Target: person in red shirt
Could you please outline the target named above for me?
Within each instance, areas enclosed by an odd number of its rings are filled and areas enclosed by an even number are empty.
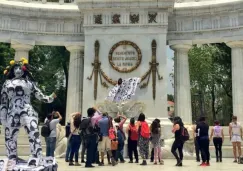
[[[128,135],[128,147],[129,159],[130,159],[129,163],[133,163],[133,152],[136,160],[135,164],[139,162],[138,157],[137,145],[138,141],[138,131],[135,124],[135,119],[133,118],[130,119],[130,124],[127,126],[126,131]]]

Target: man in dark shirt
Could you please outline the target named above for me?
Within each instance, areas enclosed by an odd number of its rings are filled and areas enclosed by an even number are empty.
[[[199,138],[198,139],[199,145],[201,152],[202,158],[202,162],[200,166],[208,166],[210,165],[209,160],[210,160],[209,145],[210,141],[209,140],[209,126],[206,122],[206,118],[205,117],[201,117],[198,123],[197,124],[196,128],[196,132]]]

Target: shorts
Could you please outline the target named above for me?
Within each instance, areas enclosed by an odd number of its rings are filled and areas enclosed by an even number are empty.
[[[98,150],[99,152],[103,152],[111,150],[111,141],[109,137],[107,136],[103,136],[102,139],[103,140],[98,143]]]
[[[241,142],[242,141],[241,137],[237,135],[233,135],[231,139],[231,142]]]

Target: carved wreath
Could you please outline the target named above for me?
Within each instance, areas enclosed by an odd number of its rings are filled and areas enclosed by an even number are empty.
[[[140,48],[134,43],[130,41],[121,41],[117,43],[111,48],[111,49],[109,53],[109,56],[108,56],[110,64],[111,64],[112,68],[121,73],[128,73],[134,71],[136,69],[137,69],[141,62],[142,58],[142,56]],[[128,69],[126,68],[120,69],[120,67],[116,66],[113,61],[112,58],[114,50],[118,47],[122,45],[129,45],[133,47],[135,49],[136,49],[138,55],[137,57],[137,61],[135,65],[135,66],[132,67]]]

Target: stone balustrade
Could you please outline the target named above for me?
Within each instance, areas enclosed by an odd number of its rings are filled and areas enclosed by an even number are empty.
[[[31,3],[29,2],[34,2],[39,3],[37,2],[42,3],[57,3],[61,4],[68,3],[74,3],[75,0],[8,0],[11,1],[15,1],[24,2]]]

